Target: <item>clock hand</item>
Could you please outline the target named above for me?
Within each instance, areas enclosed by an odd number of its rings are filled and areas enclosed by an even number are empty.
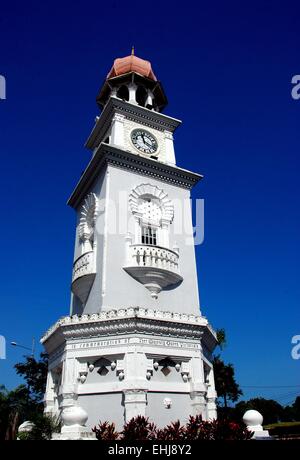
[[[144,139],[143,141],[143,137],[144,136],[140,135],[138,137],[138,142],[140,146],[145,146]]]
[[[141,134],[141,136],[143,140],[143,144],[144,148],[148,148],[149,143],[147,146],[147,140],[145,140],[145,135],[143,134]]]

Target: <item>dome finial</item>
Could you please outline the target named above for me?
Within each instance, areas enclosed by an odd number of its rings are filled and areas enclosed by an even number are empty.
[[[131,55],[134,56],[134,52],[135,52],[134,46],[132,46]]]

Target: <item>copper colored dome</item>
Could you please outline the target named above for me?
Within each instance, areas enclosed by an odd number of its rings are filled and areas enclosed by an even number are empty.
[[[112,67],[110,71],[107,76],[107,80],[108,79],[122,75],[127,73],[134,72],[155,81],[157,81],[156,77],[152,70],[151,63],[136,56],[133,54],[122,58],[115,59]]]

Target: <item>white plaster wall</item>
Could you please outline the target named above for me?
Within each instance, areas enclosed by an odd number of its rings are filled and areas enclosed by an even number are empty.
[[[155,422],[161,428],[169,424],[174,421],[180,420],[183,424],[187,422],[190,414],[191,414],[191,400],[189,394],[171,393],[156,393],[148,392],[147,397],[146,416],[148,416],[150,420]],[[171,408],[167,409],[164,406],[163,402],[165,398],[170,398],[172,402]]]
[[[186,239],[192,235],[192,225],[191,212],[186,216],[185,221],[187,233],[174,235],[174,228],[182,223],[183,217],[180,209],[180,203],[185,199],[189,199],[189,191],[161,181],[125,170],[109,166],[109,186],[105,185],[111,201],[116,204],[116,208],[112,205],[106,210],[108,222],[114,222],[116,211],[118,216],[120,206],[126,208],[127,218],[132,224],[122,229],[117,228],[117,234],[109,234],[106,238],[101,235],[97,235],[98,241],[98,273],[84,311],[90,313],[100,309],[123,308],[133,306],[138,306],[148,308],[155,308],[167,311],[181,312],[199,314],[199,302],[197,277],[194,246],[187,243]],[[174,203],[174,221],[170,228],[170,249],[176,242],[179,247],[180,253],[180,268],[183,281],[175,290],[171,288],[160,293],[157,300],[153,299],[147,289],[124,271],[123,267],[125,262],[125,238],[127,231],[134,233],[134,222],[127,202],[119,204],[119,191],[125,192],[127,197],[132,189],[142,183],[150,183],[163,189]],[[104,246],[106,241],[106,255],[104,260],[100,248]],[[103,266],[105,271],[100,274]]]
[[[84,395],[80,395],[78,399],[78,403],[89,415],[89,417],[86,426],[90,429],[99,424],[100,420],[103,422],[105,421],[114,422],[118,430],[122,429],[124,422],[124,416],[123,393],[108,393],[100,395],[94,394]]]
[[[169,424],[174,421],[180,420],[181,424],[185,424],[192,412],[190,395],[181,393],[167,393],[147,392],[147,402],[145,415],[152,421],[156,423],[161,428]],[[105,421],[114,422],[118,430],[122,429],[124,422],[124,397],[123,393],[107,393],[103,394],[98,394],[80,395],[78,399],[78,404],[90,415],[86,425],[90,429],[99,424],[100,420],[103,422]],[[166,409],[163,402],[165,398],[170,398],[172,402],[171,408]]]
[[[191,211],[183,213],[181,208],[184,201],[189,199],[190,195],[189,191],[180,187],[146,176],[109,165],[95,182],[89,193],[94,192],[103,205],[107,199],[105,210],[97,220],[97,230],[95,236],[97,246],[96,277],[83,311],[80,302],[72,295],[72,314],[92,313],[113,308],[123,308],[135,306],[159,309],[165,311],[181,312],[199,314],[199,300],[195,253],[193,244],[188,244],[187,239],[191,240],[193,232]],[[135,231],[135,222],[128,205],[128,197],[132,189],[143,183],[149,183],[157,186],[165,191],[174,204],[174,220],[170,227],[170,250],[177,243],[180,253],[179,263],[183,282],[175,288],[171,287],[161,292],[156,300],[152,298],[149,291],[141,284],[124,271],[126,254],[125,245],[125,237],[128,231],[134,235]],[[74,261],[80,255],[78,236],[76,232]],[[125,211],[126,216],[125,225],[120,226],[120,210]],[[184,222],[184,233],[175,233],[175,229],[180,229]],[[122,192],[124,199],[120,203],[120,192]],[[105,224],[109,229],[107,234],[104,228]],[[116,231],[112,230],[116,221]]]

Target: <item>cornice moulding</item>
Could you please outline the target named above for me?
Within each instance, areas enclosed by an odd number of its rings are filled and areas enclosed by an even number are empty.
[[[127,119],[138,122],[146,126],[158,129],[162,131],[166,130],[167,131],[174,132],[177,127],[181,124],[180,120],[171,117],[158,112],[147,109],[147,108],[124,101],[116,97],[111,97],[103,110],[84,146],[92,150],[97,147],[107,131],[112,122],[113,116],[117,113],[124,115]]]
[[[158,179],[161,181],[171,183],[181,188],[191,189],[203,176],[199,174],[171,165],[123,150],[117,147],[103,143],[101,143],[81,177],[71,196],[68,201],[68,204],[75,209],[79,206],[82,200],[86,195],[102,169],[107,165],[123,169],[128,169],[137,173]]]
[[[204,334],[206,339],[206,345],[213,349],[217,344],[216,334],[205,317],[185,314],[167,312],[156,310],[140,308],[130,308],[124,309],[112,310],[96,314],[78,316],[76,315],[63,317],[52,326],[44,335],[41,340],[41,343],[52,348],[56,348],[67,340],[76,339],[82,339],[102,336],[141,333],[153,335],[160,335],[176,337],[200,339]]]

